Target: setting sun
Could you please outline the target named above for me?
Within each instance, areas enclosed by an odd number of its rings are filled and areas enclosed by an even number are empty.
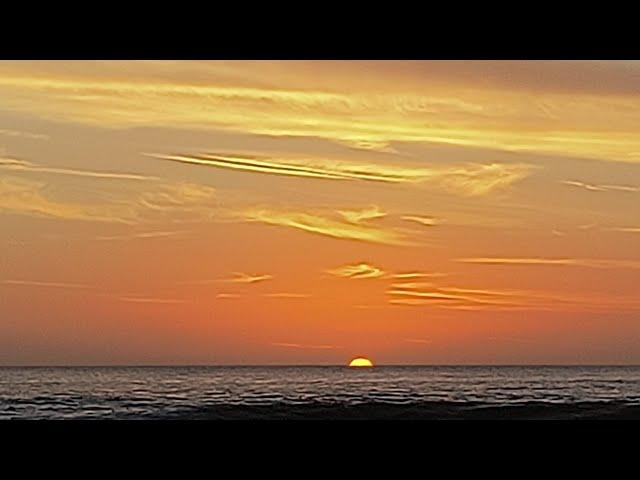
[[[373,363],[368,359],[364,357],[357,357],[350,361],[349,367],[373,367]]]

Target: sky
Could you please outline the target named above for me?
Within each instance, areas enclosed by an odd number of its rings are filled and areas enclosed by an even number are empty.
[[[639,364],[640,352],[640,62],[603,61],[0,61],[0,365],[344,364],[360,354],[379,364]]]

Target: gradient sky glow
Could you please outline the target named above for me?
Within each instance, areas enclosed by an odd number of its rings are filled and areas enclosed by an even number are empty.
[[[0,61],[0,365],[182,364],[344,364],[356,355],[365,355],[378,364],[640,364],[640,62],[446,61],[427,62],[281,61]]]

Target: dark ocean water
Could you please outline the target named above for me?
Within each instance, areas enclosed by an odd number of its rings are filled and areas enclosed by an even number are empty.
[[[379,366],[372,369],[351,369],[344,367],[126,367],[0,368],[0,419],[427,419],[547,418],[552,419],[579,418],[640,418],[640,367],[460,367]]]

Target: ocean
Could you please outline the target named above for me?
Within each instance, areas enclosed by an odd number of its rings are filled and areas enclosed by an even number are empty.
[[[430,419],[640,419],[640,367],[635,366],[377,366],[371,369],[356,369],[339,366],[187,366],[177,367],[0,367],[0,419],[120,419],[231,420],[378,419],[413,420]]]

